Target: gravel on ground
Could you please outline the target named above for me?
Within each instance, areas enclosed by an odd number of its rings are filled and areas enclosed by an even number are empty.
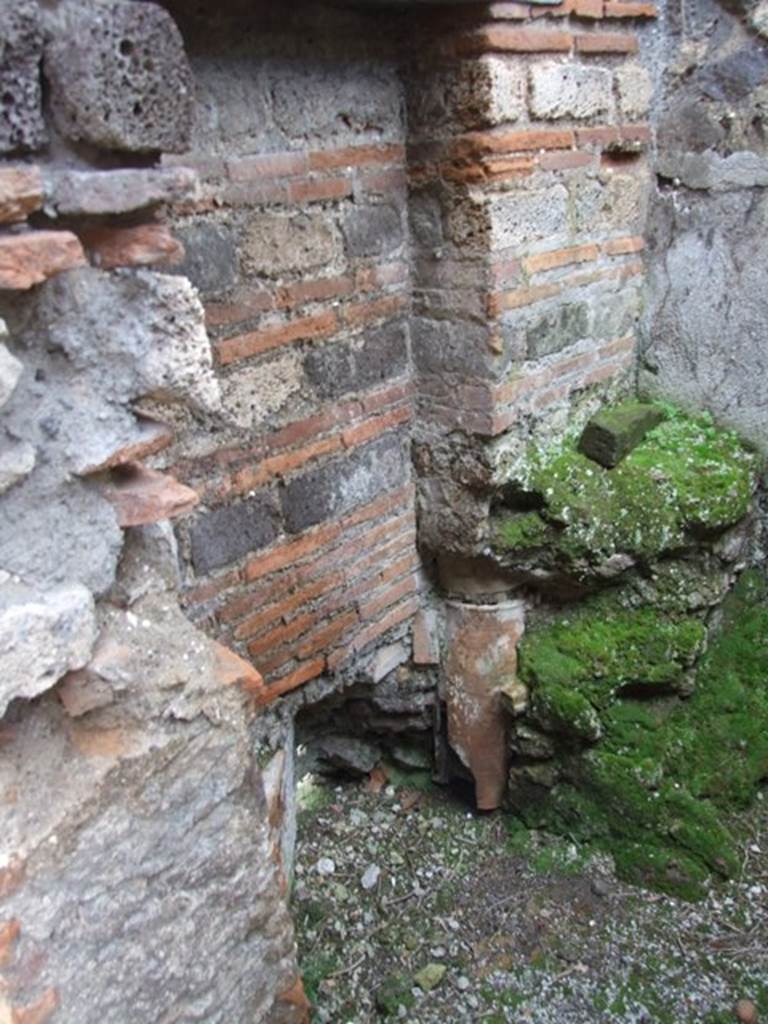
[[[314,1005],[313,1024],[363,1024],[399,1020],[409,1024],[528,1024],[720,1024],[768,1020],[768,800],[758,799],[752,811],[736,822],[744,838],[742,878],[713,888],[705,901],[691,904],[625,884],[615,878],[610,860],[570,841],[526,830],[507,814],[477,815],[453,795],[430,784],[426,775],[386,774],[377,768],[365,783],[334,784],[309,776],[299,786],[299,834],[293,880],[293,906],[306,989]]]

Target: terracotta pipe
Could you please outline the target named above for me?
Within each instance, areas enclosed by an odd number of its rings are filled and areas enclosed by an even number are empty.
[[[507,782],[506,716],[502,706],[501,690],[515,682],[517,667],[517,646],[524,630],[524,605],[522,601],[510,601],[497,604],[478,604],[450,601],[445,603],[447,628],[444,670],[449,742],[474,777],[477,807],[481,810],[493,810],[501,805]]]

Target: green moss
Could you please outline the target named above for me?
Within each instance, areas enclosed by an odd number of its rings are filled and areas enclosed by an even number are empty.
[[[335,954],[322,951],[317,951],[303,959],[300,964],[305,991],[308,999],[313,1007],[319,1005],[320,995],[320,987],[323,981],[339,968],[339,961]]]
[[[716,428],[707,417],[694,419],[677,412],[669,415],[616,468],[606,469],[579,452],[572,437],[554,452],[532,449],[517,487],[540,495],[544,506],[536,518],[557,528],[552,535],[563,560],[600,562],[619,551],[645,561],[690,545],[692,535],[716,534],[745,517],[757,482],[761,459],[733,432]],[[527,517],[509,523],[502,520],[493,530],[495,549],[501,554],[519,549],[520,534],[535,529],[544,537],[542,526]]]
[[[549,730],[579,738],[587,742],[595,742],[600,738],[602,731],[599,717],[595,709],[586,697],[576,689],[558,683],[540,687],[536,692],[533,709],[534,717]]]
[[[525,513],[505,513],[494,519],[492,524],[493,536],[493,544],[497,549],[506,551],[519,550],[525,550],[539,547],[550,542],[553,535],[553,530],[535,511]]]
[[[601,597],[547,626],[529,631],[522,643],[520,653],[521,677],[533,690],[535,707],[542,713],[567,705],[572,714],[582,715],[585,708],[570,695],[576,693],[598,709],[607,707],[622,688],[629,686],[641,686],[655,689],[675,687],[701,650],[705,637],[705,627],[695,618],[671,616],[649,607],[628,611],[617,605],[615,598]]]
[[[412,990],[412,980],[407,974],[397,973],[386,978],[375,994],[376,1007],[384,1017],[397,1017],[400,1007],[405,1007],[406,1010],[412,1008],[415,1002]]]
[[[548,793],[519,808],[530,825],[550,828],[571,838],[590,840],[613,854],[620,875],[686,898],[702,897],[712,874],[731,878],[739,872],[735,840],[727,824],[732,810],[750,801],[761,781],[768,778],[768,584],[758,572],[745,573],[725,603],[722,625],[699,664],[693,695],[687,700],[655,695],[655,685],[674,682],[702,644],[703,628],[697,619],[665,615],[651,609],[611,612],[602,598],[578,613],[529,631],[523,645],[521,667],[532,692],[533,706],[545,728],[558,729],[570,714],[571,745],[564,745],[557,763],[563,780]],[[601,734],[598,745],[579,749],[578,742],[595,739],[578,726],[584,710],[579,698],[596,714]],[[624,683],[651,681],[645,700],[623,689]],[[560,720],[549,719],[553,693]]]
[[[724,607],[724,621],[716,639],[700,664],[694,696],[670,721],[665,740],[670,746],[669,768],[680,776],[684,773],[694,794],[710,798],[721,807],[744,806],[751,800],[757,784],[768,777],[768,586],[762,573],[752,571],[743,575]]]

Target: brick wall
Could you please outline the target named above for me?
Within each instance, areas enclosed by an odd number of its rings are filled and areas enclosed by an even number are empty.
[[[410,202],[414,247],[413,351],[416,370],[421,481],[422,540],[432,551],[480,552],[485,544],[488,502],[496,479],[528,439],[562,431],[567,417],[583,417],[607,396],[630,386],[643,275],[642,253],[648,174],[650,79],[638,57],[638,33],[656,14],[653,4],[577,1],[553,5],[492,3],[479,14],[465,9],[456,20],[440,14],[423,23],[430,42],[427,58],[421,51],[408,73]],[[457,459],[445,454],[446,444],[458,452],[468,483],[457,482]]]
[[[198,118],[192,149],[177,161],[197,168],[204,182],[199,197],[174,208],[175,233],[186,245],[187,258],[181,269],[201,288],[225,410],[213,433],[209,424],[186,423],[162,462],[199,493],[200,506],[181,531],[189,568],[187,612],[251,659],[267,679],[266,700],[346,666],[392,628],[406,628],[418,605],[419,583],[409,445],[412,404],[408,319],[411,295],[406,207],[405,136],[402,90],[395,63],[394,33],[374,30],[380,19],[326,11],[314,37],[305,11],[300,24],[266,14],[261,21],[216,22],[221,39],[204,23],[181,20],[198,86]]]
[[[266,700],[353,665],[390,630],[408,631],[422,591],[415,542],[416,507],[423,551],[477,554],[485,544],[489,503],[501,471],[531,436],[563,429],[567,417],[585,416],[606,398],[629,387],[640,302],[650,83],[638,59],[637,31],[656,14],[652,5],[584,2],[555,5],[489,4],[404,14],[331,12],[202,19],[179,13],[197,85],[197,116],[191,149],[166,162],[195,167],[204,182],[199,195],[172,208],[173,228],[188,253],[180,268],[201,290],[225,410],[217,421],[177,423],[177,443],[157,460],[197,493],[201,504],[179,529],[188,571],[185,601],[189,614],[251,659],[268,680]],[[411,441],[418,487],[412,488]]]

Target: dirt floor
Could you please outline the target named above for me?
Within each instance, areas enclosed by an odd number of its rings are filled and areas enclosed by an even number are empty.
[[[691,905],[616,881],[610,861],[568,841],[525,831],[506,815],[479,816],[420,776],[383,776],[377,772],[366,783],[333,785],[306,778],[300,786],[300,819],[293,899],[306,987],[315,1007],[313,1021],[331,1024],[359,1024],[387,1020],[426,1024],[530,1022],[537,1024],[590,1024],[595,1021],[634,1024],[721,1024],[740,1020],[768,1022],[768,799],[758,800],[751,814],[737,823],[744,836],[742,879],[715,887],[705,902]]]

